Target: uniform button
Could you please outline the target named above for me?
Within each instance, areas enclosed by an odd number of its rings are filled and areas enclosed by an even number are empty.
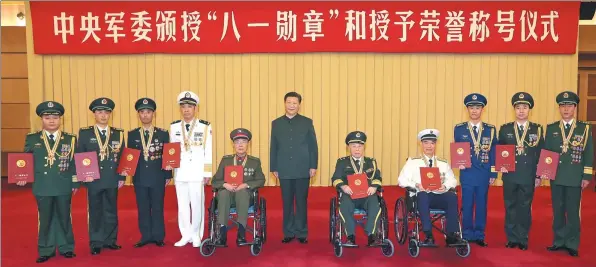
[[[113,169],[111,166],[110,169]]]
[[[145,167],[148,168],[148,166]]]
[[[290,157],[291,160],[293,157]]]
[[[47,175],[47,172],[44,172],[44,175]]]
[[[293,146],[290,146],[290,150],[292,147]]]
[[[100,169],[103,169],[103,167],[100,167]]]

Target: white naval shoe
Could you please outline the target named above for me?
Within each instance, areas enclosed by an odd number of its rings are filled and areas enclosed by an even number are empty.
[[[192,241],[193,247],[197,248],[200,247],[201,241],[199,238],[193,238]]]
[[[188,244],[189,243],[191,243],[191,239],[188,238],[182,237],[182,239],[175,243],[174,246],[177,247],[182,247]]]

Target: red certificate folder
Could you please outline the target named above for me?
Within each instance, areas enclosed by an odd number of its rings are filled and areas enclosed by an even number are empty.
[[[180,166],[181,146],[180,142],[176,142],[172,143],[168,143],[164,144],[163,150],[162,167],[164,170],[168,165],[172,168],[179,168]]]
[[[451,164],[452,168],[456,168],[459,169],[460,165],[462,165],[467,168],[471,168],[471,163],[470,144],[467,142],[454,142],[456,143],[451,143],[450,146]]]
[[[368,197],[367,191],[369,187],[368,183],[368,179],[366,175],[367,174],[362,173],[360,174],[347,175],[348,183],[348,184],[353,193],[351,196],[352,199],[357,199],[364,198]]]
[[[34,182],[34,159],[32,153],[8,153],[8,183],[12,183],[16,184],[17,182],[24,181],[28,183]]]
[[[119,163],[117,170],[118,175],[119,174],[125,171],[126,171],[129,176],[134,176],[138,163],[140,154],[140,150],[129,148],[124,148]]]
[[[546,178],[554,181],[556,177],[559,160],[560,155],[558,153],[543,149],[542,148],[540,155],[539,161],[536,174],[539,177],[546,176]]]
[[[516,167],[515,160],[515,145],[498,145],[497,144],[496,149],[495,170],[499,172],[503,166],[509,172],[514,172]]]
[[[224,182],[234,186],[237,186],[243,183],[243,174],[244,170],[242,165],[235,165],[237,166],[231,165],[233,166],[226,166],[224,172]]]
[[[422,187],[426,190],[434,191],[440,189],[442,186],[441,178],[440,173],[438,168],[434,167],[420,167],[420,171],[421,183]]]
[[[75,159],[75,163],[77,174],[77,181],[85,181],[87,177],[91,177],[94,179],[100,179],[99,165],[96,151],[90,152],[75,153],[74,157]]]

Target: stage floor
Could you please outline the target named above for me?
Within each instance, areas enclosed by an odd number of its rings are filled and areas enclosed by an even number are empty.
[[[199,250],[189,245],[180,249],[172,245],[180,238],[177,221],[177,208],[175,190],[173,186],[167,188],[165,203],[166,231],[166,247],[160,248],[150,244],[140,249],[132,246],[140,237],[137,226],[137,213],[133,187],[125,186],[119,193],[119,217],[120,227],[118,243],[124,247],[118,251],[104,251],[98,256],[91,256],[88,245],[86,203],[86,193],[83,188],[74,196],[72,214],[76,244],[76,259],[66,259],[57,255],[42,266],[141,266],[145,267],[160,266],[300,266],[376,266],[476,266],[596,266],[596,259],[593,254],[596,246],[591,239],[596,237],[596,194],[590,189],[584,191],[582,203],[582,235],[579,258],[570,257],[564,252],[549,252],[544,249],[552,243],[552,215],[549,187],[541,187],[537,191],[533,206],[533,221],[528,252],[505,248],[502,190],[499,186],[490,188],[487,234],[488,247],[484,248],[473,245],[470,257],[464,259],[457,256],[454,249],[441,247],[436,249],[422,249],[418,258],[408,256],[407,247],[396,245],[392,223],[390,223],[390,236],[397,248],[392,258],[383,257],[379,248],[364,248],[366,239],[362,231],[358,230],[357,242],[363,246],[357,249],[344,249],[343,258],[336,258],[328,241],[329,200],[334,194],[334,189],[329,187],[314,187],[310,190],[308,203],[309,243],[305,245],[294,242],[290,244],[281,244],[282,235],[281,228],[282,219],[280,191],[279,187],[269,187],[262,190],[262,195],[268,199],[268,239],[260,256],[252,257],[248,247],[235,247],[235,230],[229,233],[228,248],[217,249],[213,256],[206,258],[200,255]],[[41,266],[35,263],[37,256],[37,214],[36,205],[30,187],[18,188],[14,185],[6,185],[3,180],[2,193],[2,266]],[[404,194],[398,187],[386,187],[385,198],[389,205],[389,215],[392,222],[395,200]],[[439,244],[443,245],[444,241],[439,235],[435,235]],[[211,192],[209,186],[205,192]]]

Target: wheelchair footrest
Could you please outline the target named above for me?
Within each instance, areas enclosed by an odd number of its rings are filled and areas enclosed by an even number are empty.
[[[429,244],[419,243],[418,245],[419,247],[432,248],[436,248],[440,247],[435,243],[436,244]]]
[[[227,243],[226,245],[221,245],[215,244],[214,246],[218,248],[224,248],[228,247]]]
[[[447,244],[446,247],[454,248],[459,247],[467,246],[469,244],[465,242],[461,242],[459,243],[451,244]]]
[[[341,245],[342,247],[353,248],[357,248],[360,246],[356,244],[352,244],[342,243]]]
[[[247,242],[246,243],[242,243],[236,244],[240,247],[253,245],[255,243]]]

